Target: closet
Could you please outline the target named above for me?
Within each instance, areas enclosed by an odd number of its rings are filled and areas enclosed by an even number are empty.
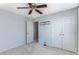
[[[76,33],[75,26],[75,20],[71,18],[73,17],[67,17],[69,18],[60,18],[59,20],[59,18],[54,21],[52,21],[52,46],[55,47],[68,50],[71,51],[76,52],[76,35],[75,37]]]
[[[75,30],[76,32],[75,27],[75,20],[71,17],[64,17],[62,18],[56,18],[51,20],[53,21],[41,21],[39,25],[40,25],[39,30],[40,35],[39,33],[40,42],[43,46],[45,42],[47,46],[54,47],[67,50],[71,51],[76,52],[76,41]]]
[[[63,49],[74,52],[77,52],[77,47],[78,49],[77,44],[77,40],[78,42],[77,37],[77,9],[75,8],[73,9],[72,9],[64,11],[54,14],[48,16],[47,18],[47,15],[45,19],[45,16],[43,20],[42,18],[39,22],[39,43],[43,45],[45,42],[47,46],[54,47],[58,48]]]
[[[40,44],[44,45],[45,43],[47,46],[51,46],[52,43],[51,39],[52,41],[52,37],[51,33],[52,29],[51,30],[52,26],[50,21],[42,21],[40,22],[39,23],[39,40]]]

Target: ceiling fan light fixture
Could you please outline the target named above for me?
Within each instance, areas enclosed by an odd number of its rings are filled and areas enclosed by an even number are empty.
[[[17,9],[27,9],[31,8],[31,9],[28,14],[29,16],[31,14],[33,10],[34,10],[40,14],[44,14],[39,10],[37,9],[40,8],[46,8],[47,6],[47,4],[37,5],[34,3],[28,3],[29,7],[17,7]]]

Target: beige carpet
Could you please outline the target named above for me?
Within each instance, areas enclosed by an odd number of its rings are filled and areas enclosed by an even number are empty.
[[[24,45],[23,45],[19,47],[6,51],[2,53],[0,53],[0,55],[75,55],[75,53],[64,50],[59,49],[50,47],[41,46],[40,44],[36,43],[30,43],[32,44]]]

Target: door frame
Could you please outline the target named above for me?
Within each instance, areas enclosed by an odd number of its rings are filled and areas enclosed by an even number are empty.
[[[25,44],[27,44],[27,21],[25,21]]]
[[[35,36],[35,34],[36,30],[37,30],[37,34],[38,38],[37,37],[37,42],[39,42],[39,22],[37,20],[36,22],[35,21],[33,25],[34,31],[34,41],[36,39]],[[37,29],[36,28],[35,23],[37,22],[38,26],[37,24]]]

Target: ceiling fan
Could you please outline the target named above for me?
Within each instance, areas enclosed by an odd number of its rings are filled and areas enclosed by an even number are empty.
[[[34,3],[28,3],[29,7],[17,7],[17,9],[30,9],[29,13],[27,14],[30,15],[31,14],[33,10],[34,10],[40,14],[42,14],[44,13],[37,9],[39,8],[43,8],[47,7],[47,4],[37,5]]]

